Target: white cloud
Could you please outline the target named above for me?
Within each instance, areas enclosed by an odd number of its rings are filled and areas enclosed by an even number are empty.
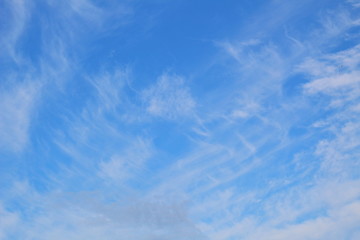
[[[286,67],[288,63],[284,60],[279,51],[278,47],[270,43],[264,43],[260,41],[256,40],[252,40],[247,42],[236,42],[234,43],[226,42],[222,44],[219,44],[230,56],[236,60],[238,65],[235,67],[242,71],[238,72],[242,75],[242,78],[249,79],[254,79],[252,80],[258,82],[262,85],[257,87],[267,88],[272,84],[276,88],[283,75],[285,73]]]
[[[223,210],[217,215],[210,210],[203,215],[206,220],[199,225],[207,234],[215,239],[300,239],[349,239],[354,237],[359,227],[358,223],[360,216],[359,201],[360,193],[358,189],[359,183],[357,179],[360,165],[359,156],[360,137],[358,119],[354,112],[359,108],[358,100],[360,95],[359,46],[355,46],[347,50],[310,58],[304,61],[304,56],[311,56],[323,49],[323,44],[327,44],[357,24],[348,12],[340,12],[323,18],[321,29],[306,35],[307,40],[299,39],[304,47],[303,52],[294,51],[294,55],[283,56],[276,51],[276,46],[230,44],[227,40],[222,46],[229,55],[236,60],[242,90],[238,93],[245,100],[231,109],[229,118],[245,118],[249,116],[264,114],[269,122],[279,122],[279,129],[272,137],[287,132],[287,123],[294,124],[294,118],[308,118],[307,113],[298,113],[297,109],[301,110],[314,95],[320,93],[326,95],[322,100],[329,100],[331,106],[337,107],[336,118],[319,117],[327,123],[319,130],[309,129],[309,139],[320,138],[315,149],[303,149],[306,153],[299,163],[312,173],[304,179],[300,171],[290,169],[285,173],[274,176],[275,183],[263,186],[265,193],[255,187],[253,197],[240,202],[224,199],[218,200],[225,202]],[[310,77],[310,82],[304,85],[305,94],[280,106],[276,105],[277,86],[293,73],[294,66],[303,61],[298,70]],[[296,150],[301,139],[289,141],[285,138],[285,143],[280,148]],[[254,102],[261,108],[250,111],[246,107],[246,102]],[[250,206],[233,214],[235,204]],[[267,103],[265,99],[277,106],[266,110]],[[247,88],[247,79],[253,79],[250,85],[255,89]],[[206,206],[212,202],[208,200],[197,204]],[[331,136],[322,135],[322,131],[331,132]],[[267,129],[262,137],[269,135],[271,130]],[[227,178],[214,178],[219,183]],[[262,161],[266,164],[267,159],[262,156]],[[246,95],[255,96],[253,101]],[[257,149],[250,145],[248,149]],[[309,111],[314,106],[307,106]],[[293,180],[289,175],[296,175]],[[267,91],[259,91],[260,87]],[[270,94],[271,98],[264,98]],[[283,102],[284,98],[279,97]]]
[[[96,112],[100,113],[103,112],[115,112],[117,107],[122,103],[122,97],[123,88],[127,81],[128,77],[128,70],[122,70],[117,69],[114,73],[105,73],[93,79],[89,79],[96,92],[95,95],[96,100],[96,104],[98,108]]]
[[[117,139],[121,138],[122,134],[117,123],[109,119],[121,119],[122,115],[126,113],[127,108],[119,109],[124,100],[123,87],[127,80],[128,74],[125,70],[123,71],[118,69],[114,72],[105,72],[94,77],[88,78],[88,83],[91,85],[93,94],[86,98],[82,105],[79,113],[71,115],[64,115],[67,131],[56,132],[55,142],[67,153],[77,159],[85,153],[79,150],[75,150],[81,146],[92,146],[90,142],[92,138],[101,136],[105,139]],[[93,148],[98,148],[98,146]]]
[[[352,102],[360,96],[360,72],[358,68],[360,61],[360,46],[357,45],[346,50],[321,56],[316,59],[308,59],[298,67],[299,71],[306,73],[313,79],[308,83],[304,85],[304,90],[309,94],[322,93],[332,97],[331,99],[330,106],[335,107],[340,107],[346,104],[355,104]]]
[[[355,70],[360,62],[360,45],[356,45],[346,50],[330,54],[326,54],[319,57],[315,59],[311,57],[298,66],[298,71],[307,73],[313,77],[321,78],[326,77],[337,75],[341,73],[348,73]]]
[[[98,7],[94,5],[91,1],[87,0],[72,0],[68,2],[70,3],[69,4],[74,13],[75,13],[80,16],[94,22],[101,20],[101,18],[104,13],[104,11]]]
[[[255,202],[258,197],[259,192],[248,199],[253,201],[252,210],[255,206],[256,211],[249,215],[240,216],[233,213],[226,216],[226,224],[218,225],[214,223],[201,225],[205,232],[220,240],[237,238],[249,240],[262,239],[272,239],[276,240],[295,239],[332,239],[346,239],[354,233],[359,228],[358,222],[360,218],[360,201],[358,201],[360,194],[358,187],[359,181],[346,181],[340,182],[336,180],[327,179],[315,183],[314,186],[295,186]],[[243,211],[246,211],[246,204]]]
[[[320,77],[328,76],[332,75],[336,73],[339,67],[333,64],[329,64],[326,62],[313,59],[307,59],[307,60],[302,63],[302,64],[298,66],[298,71],[305,72],[311,75],[311,76]]]
[[[352,47],[349,49],[332,54],[327,55],[324,59],[327,60],[332,61],[337,68],[341,70],[353,69],[357,68],[360,62],[360,45],[355,45],[357,46]]]
[[[150,158],[153,150],[149,141],[138,139],[133,143],[130,146],[121,152],[116,154],[117,155],[112,156],[110,160],[100,163],[100,170],[99,175],[107,180],[110,180],[116,182],[120,182],[125,181],[130,178],[144,170],[145,165],[146,161]]]
[[[316,153],[323,158],[322,168],[326,171],[337,174],[338,175],[350,177],[355,172],[356,175],[356,169],[360,168],[360,154],[357,150],[360,146],[360,124],[355,121],[347,121],[346,123],[337,129],[334,125],[329,126],[334,129],[333,132],[336,136],[332,139],[320,141],[316,149]]]
[[[239,118],[247,118],[249,115],[249,113],[245,111],[241,110],[235,110],[231,113],[231,117],[236,118],[234,119]]]
[[[19,225],[20,221],[18,214],[10,212],[3,207],[1,203],[0,204],[0,239],[5,239],[5,238],[10,232],[15,231],[17,226]]]
[[[360,103],[358,104],[356,104],[352,107],[351,108],[352,111],[356,112],[360,112]]]
[[[262,200],[258,203],[259,209],[266,205],[265,212],[274,218],[265,223],[251,216],[242,218],[247,212],[242,208],[246,203],[257,201],[257,194],[249,194],[245,197],[238,189],[218,189],[252,170],[259,165],[258,161],[243,162],[256,151],[265,137],[260,135],[269,129],[260,127],[251,130],[251,134],[238,135],[237,144],[238,152],[229,147],[210,144],[198,145],[196,151],[185,159],[179,160],[157,179],[161,182],[154,191],[165,196],[169,193],[189,193],[188,198],[194,200],[194,212],[199,214],[199,219],[208,217],[215,221],[215,224],[198,224],[217,239],[242,236],[247,239],[285,239],[294,238],[301,239],[343,237],[359,222],[359,203],[354,200],[360,195],[356,187],[359,183],[350,181],[345,184],[320,184],[310,190],[299,191],[292,196],[292,188],[284,194],[275,195],[277,202]],[[144,199],[133,199],[109,203],[91,198],[102,193],[96,192],[87,195],[45,196],[36,203],[27,204],[40,210],[30,216],[31,222],[17,223],[19,227],[17,232],[24,239],[135,239],[139,240],[184,239],[206,239],[186,215],[187,210],[180,204]],[[68,130],[71,141],[63,139],[64,146],[88,156],[98,162],[97,156],[90,156],[93,152],[87,154],[87,149],[101,149],[108,143],[102,143],[102,139],[117,140],[123,137],[119,128],[114,124],[122,113],[118,107],[122,100],[123,72],[112,75],[105,75],[91,82],[95,90],[95,103],[91,102],[85,107],[80,115],[68,120],[72,123]],[[155,84],[141,93],[148,114],[173,120],[178,118],[191,116],[194,112],[196,105],[183,79],[179,76],[163,74]],[[228,45],[227,51],[246,69],[249,76],[258,81],[248,83],[256,90],[250,91],[254,98],[262,97],[265,92],[272,94],[279,84],[287,65],[274,46],[261,47],[260,51],[254,50],[243,59],[241,49]],[[310,75],[316,79],[304,86],[310,94],[321,92],[334,94],[340,89],[353,87],[358,81],[353,70],[357,64],[356,57],[343,57],[339,54],[330,56],[325,62],[321,59],[309,61],[308,66]],[[105,149],[107,160],[96,164],[99,168],[97,174],[105,179],[116,182],[126,181],[143,169],[152,152],[151,144],[145,140],[137,139],[124,149]],[[340,130],[336,139],[319,142],[317,153],[323,160],[324,170],[332,165],[327,159],[342,161],[346,164],[353,159],[343,158],[349,149],[358,146],[358,125],[349,123]],[[25,116],[26,121],[22,121],[13,128],[26,133],[29,126],[29,117],[33,104],[18,104],[25,114],[17,114],[16,108],[9,104],[11,98],[5,94],[5,105],[10,105],[7,116],[16,116],[11,119],[24,119],[18,115]],[[258,112],[260,102],[250,99],[235,106],[230,114],[232,118],[246,118]],[[73,1],[73,11],[90,19],[98,11],[91,5],[76,5],[84,1]],[[328,215],[300,222],[294,222],[298,218],[320,208],[323,203],[331,208],[327,210]],[[0,210],[0,215],[4,212],[5,226],[13,225],[16,219],[16,214]],[[34,99],[27,96],[28,91],[13,90],[15,99]],[[348,72],[337,74],[338,68],[332,62],[341,62]],[[205,193],[210,195],[204,202],[196,198]],[[255,46],[259,42],[253,41],[240,46]],[[94,144],[89,140],[89,136],[101,139]],[[258,91],[259,84],[265,83],[262,91]],[[250,135],[256,144],[246,138]],[[5,129],[0,121],[0,130]]]
[[[261,107],[260,103],[256,101],[255,95],[251,97],[246,94],[241,94],[241,99],[237,100],[236,103],[236,109],[234,109],[231,113],[229,117],[233,119],[243,118],[244,119],[253,116],[257,115],[261,109]]]
[[[38,82],[25,81],[6,88],[1,89],[0,98],[0,147],[12,151],[17,152],[22,150],[28,142],[29,134],[29,129],[32,117],[31,115],[40,90],[40,86]]]
[[[15,0],[13,1],[5,1],[5,9],[9,9],[8,15],[4,15],[9,18],[7,26],[2,33],[3,37],[0,41],[4,46],[3,55],[9,60],[13,60],[16,68],[16,72],[10,70],[4,78],[11,79],[15,76],[20,76],[12,82],[13,86],[5,87],[1,90],[0,101],[0,148],[5,148],[14,151],[21,151],[27,143],[28,139],[28,132],[35,103],[39,94],[40,85],[48,84],[47,90],[53,91],[55,89],[60,91],[64,90],[64,82],[67,82],[70,70],[74,70],[72,65],[75,59],[70,58],[68,53],[73,44],[86,33],[84,25],[94,27],[94,22],[101,24],[105,18],[101,9],[96,6],[87,0],[73,1],[66,3],[60,3],[56,1],[48,1],[43,7],[50,11],[51,22],[58,27],[49,28],[41,34],[39,42],[43,43],[38,57],[39,63],[29,61],[28,57],[21,52],[20,40],[29,19],[34,12],[34,7],[37,4],[24,0]],[[42,25],[36,26],[41,29],[45,27],[44,21],[39,21]],[[99,90],[102,84],[106,84],[105,78],[104,81],[96,86]],[[31,69],[39,69],[39,72],[34,75]],[[37,79],[36,82],[28,79]],[[25,75],[25,79],[19,79]],[[101,100],[105,102],[106,98]],[[41,13],[39,17],[41,20]]]
[[[156,84],[149,88],[143,91],[142,98],[146,107],[147,112],[153,115],[169,119],[175,119],[181,117],[191,116],[193,112],[196,105],[190,93],[189,88],[185,84],[183,78],[176,75],[171,75],[165,74],[160,76]]]
[[[16,62],[19,62],[21,59],[16,50],[17,45],[18,41],[21,36],[29,18],[30,14],[31,4],[26,0],[10,0],[5,2],[5,8],[3,9],[9,8],[9,11],[2,15],[8,17],[8,19],[0,19],[7,23],[8,29],[5,29],[5,32],[0,32],[3,36],[0,38],[0,42],[3,46],[2,54],[8,54],[9,57]]]
[[[253,47],[261,44],[261,41],[257,39],[252,39],[247,41],[241,42],[234,44],[227,41],[215,43],[220,47],[223,48],[229,55],[239,62],[245,61],[244,60],[244,56],[242,56],[243,52],[246,48]]]
[[[31,204],[31,209],[27,213],[27,218],[21,219],[16,217],[16,212],[5,212],[0,209],[1,219],[4,224],[0,225],[0,230],[2,230],[2,239],[9,240],[14,238],[47,240],[48,239],[58,240],[63,239],[79,240],[83,239],[106,240],[116,239],[121,240],[135,239],[140,240],[166,240],[170,239],[177,240],[190,239],[199,240],[207,239],[194,225],[187,216],[187,210],[184,204],[177,202],[172,202],[159,199],[141,199],[128,196],[128,199],[117,201],[102,201],[101,194],[96,192],[86,193],[63,193],[43,194],[39,195],[35,198],[30,194],[25,192],[16,199],[26,205]],[[12,227],[16,224],[16,229]]]
[[[355,7],[360,7],[360,1],[358,0],[347,0],[347,2],[348,2],[354,6]]]
[[[297,224],[289,225],[283,228],[274,228],[268,231],[261,231],[260,229],[254,230],[258,232],[246,239],[260,239],[279,240],[292,239],[296,240],[309,239],[326,239],[330,240],[345,239],[349,238],[355,230],[359,227],[358,223],[360,220],[360,202],[356,201],[336,209],[332,209],[327,216],[320,217]]]
[[[340,88],[352,87],[352,85],[360,82],[360,71],[355,71],[350,73],[337,75],[330,77],[322,78],[314,80],[311,82],[307,84],[306,83],[304,87],[309,93],[326,92],[331,92],[335,90],[338,91],[342,89]]]

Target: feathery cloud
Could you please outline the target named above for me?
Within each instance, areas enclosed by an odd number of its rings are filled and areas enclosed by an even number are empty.
[[[162,117],[168,119],[175,119],[179,117],[188,117],[192,115],[194,111],[196,105],[191,95],[188,87],[186,86],[183,78],[179,76],[175,75],[163,74],[165,75],[160,76],[156,84],[147,89],[143,90],[142,96],[144,103],[146,107],[146,111],[152,115]]]

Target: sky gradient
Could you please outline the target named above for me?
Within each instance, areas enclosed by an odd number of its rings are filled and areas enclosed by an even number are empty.
[[[298,1],[276,0],[122,0],[65,0],[0,0],[0,239],[5,240],[115,240],[360,240],[360,0],[306,0]]]

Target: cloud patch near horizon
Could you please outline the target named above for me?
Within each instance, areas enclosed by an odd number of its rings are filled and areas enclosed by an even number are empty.
[[[16,198],[22,200],[22,204],[26,204],[31,203],[32,208],[26,212],[26,216],[13,210],[11,213],[0,205],[0,216],[3,224],[0,225],[0,236],[6,239],[10,237],[22,238],[26,240],[35,239],[44,240],[51,239],[58,240],[66,238],[67,239],[77,240],[90,238],[96,240],[110,240],[115,238],[121,240],[135,239],[142,240],[165,240],[169,239],[180,240],[186,239],[203,240],[208,239],[195,226],[188,217],[186,205],[182,203],[156,199],[141,199],[131,195],[127,201],[117,200],[111,202],[105,201],[95,192],[88,192],[66,193],[55,192],[46,194],[33,194],[26,183],[24,188],[16,194],[22,194]]]

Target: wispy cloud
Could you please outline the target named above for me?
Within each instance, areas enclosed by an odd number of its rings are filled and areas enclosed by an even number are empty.
[[[100,167],[99,175],[106,180],[110,180],[116,182],[123,182],[130,178],[134,177],[140,173],[145,170],[146,161],[150,158],[153,151],[151,145],[147,140],[138,139],[121,153],[117,153],[117,155],[111,156],[111,159],[100,163]]]
[[[2,54],[3,58],[6,53],[13,61],[17,62],[21,61],[21,56],[19,56],[19,52],[17,51],[18,43],[19,39],[25,28],[28,22],[29,17],[30,19],[32,5],[29,1],[25,0],[18,0],[14,1],[5,1],[5,8],[9,9],[8,10],[6,15],[5,13],[2,18],[7,17],[10,21],[4,19],[0,19],[4,22],[6,22],[9,24],[4,25],[4,28],[0,28],[3,36],[0,41],[4,47],[1,56]]]
[[[352,4],[352,5],[356,7],[360,7],[360,1],[358,0],[348,0],[346,1]]]
[[[192,115],[196,105],[194,100],[191,95],[189,88],[186,86],[183,78],[179,76],[175,75],[163,74],[165,75],[160,76],[158,80],[155,85],[143,91],[142,96],[144,103],[147,112],[155,116],[162,117],[168,119],[175,119],[179,117],[188,117]]]
[[[311,93],[322,92],[330,92],[336,90],[340,90],[343,88],[347,88],[351,87],[356,84],[360,81],[359,72],[355,71],[357,72],[347,73],[327,78],[323,78],[317,79],[305,85],[305,89]]]
[[[29,239],[62,239],[65,237],[71,239],[80,239],[84,238],[101,239],[140,239],[144,240],[163,239],[207,239],[194,225],[189,219],[186,213],[186,206],[181,203],[157,200],[133,198],[129,199],[126,203],[119,201],[105,202],[100,198],[98,198],[96,192],[69,194],[55,193],[34,197],[25,189],[21,196],[24,204],[31,203],[33,211],[27,213],[26,218],[19,218],[16,214],[1,210],[3,224],[0,226],[6,229],[0,233],[5,239],[11,236],[18,238]],[[9,228],[15,225],[16,223],[17,228]]]
[[[358,46],[354,46],[342,51],[336,51],[330,54],[315,54],[314,48],[323,47],[324,42],[330,42],[337,38],[340,32],[345,32],[356,26],[356,21],[343,11],[329,22],[323,21],[321,30],[315,29],[312,34],[303,39],[305,53],[300,54],[296,51],[289,55],[279,54],[273,46],[272,57],[264,58],[270,61],[268,65],[261,54],[269,51],[259,51],[263,46],[258,42],[250,45],[242,44],[233,45],[228,42],[223,46],[228,53],[240,66],[239,76],[243,77],[251,73],[252,68],[259,71],[266,70],[266,65],[271,66],[273,62],[280,71],[278,75],[264,74],[272,87],[266,87],[266,81],[260,80],[263,85],[267,92],[256,91],[238,92],[244,96],[257,96],[254,100],[248,99],[237,106],[230,116],[241,123],[245,119],[256,116],[261,118],[268,123],[282,121],[275,130],[280,135],[291,130],[295,123],[290,108],[296,107],[307,106],[308,98],[314,97],[318,94],[328,97],[325,106],[332,106],[337,108],[337,113],[326,119],[326,131],[334,133],[333,137],[324,136],[315,131],[310,139],[315,136],[317,148],[305,150],[306,154],[302,158],[300,164],[306,167],[306,162],[312,161],[316,170],[313,177],[303,178],[299,172],[295,178],[290,177],[292,170],[288,169],[286,173],[268,179],[268,187],[265,192],[260,188],[255,188],[251,199],[241,199],[250,211],[243,210],[244,216],[236,217],[223,211],[221,217],[227,224],[220,225],[218,221],[211,221],[208,214],[206,220],[199,225],[207,232],[216,239],[231,239],[235,238],[252,239],[286,239],[290,238],[301,239],[328,239],[351,238],[355,233],[358,226],[357,222],[359,217],[358,202],[359,193],[356,189],[358,182],[351,179],[357,175],[350,169],[358,169],[358,146],[357,118],[351,111],[356,109],[358,98]],[[270,108],[266,102],[269,96],[281,98],[280,94],[277,90],[277,84],[281,85],[294,71],[300,63],[300,70],[311,80],[303,85],[304,93],[297,101],[279,105],[272,101],[277,110]],[[280,148],[291,149],[294,142],[285,136],[281,138],[284,143]],[[255,102],[259,108],[250,114],[245,110],[247,105]],[[320,41],[309,41],[313,34],[316,35],[320,32],[325,33]],[[336,195],[336,189],[340,189],[346,197],[339,199]],[[292,120],[281,119],[275,112],[281,113]],[[263,163],[270,162],[277,166],[275,162],[262,157]],[[317,56],[304,61],[305,56],[312,56]],[[353,214],[345,213],[352,208]],[[273,193],[272,188],[281,190]],[[259,145],[253,152],[259,151]],[[295,112],[299,117],[304,115]],[[246,83],[241,86],[246,89]],[[281,156],[279,160],[287,157]],[[281,199],[287,199],[284,203]]]
[[[1,221],[0,230],[0,238],[5,239],[11,232],[16,231],[16,229],[19,223],[20,219],[18,214],[13,212],[7,211],[1,203],[0,206],[0,217]]]
[[[302,64],[299,69],[311,75],[311,76],[316,78],[304,86],[305,90],[310,94],[321,93],[334,97],[332,104],[334,106],[340,106],[353,100],[359,98],[359,84],[360,80],[358,68],[359,60],[359,46],[357,45],[349,49],[339,52],[327,55],[318,60],[311,59]]]
[[[1,148],[16,152],[23,150],[28,143],[29,137],[29,128],[32,120],[33,111],[40,96],[41,87],[40,83],[31,79],[27,79],[22,82],[7,86],[3,86],[0,93],[0,144]],[[9,83],[16,81],[14,78]]]

